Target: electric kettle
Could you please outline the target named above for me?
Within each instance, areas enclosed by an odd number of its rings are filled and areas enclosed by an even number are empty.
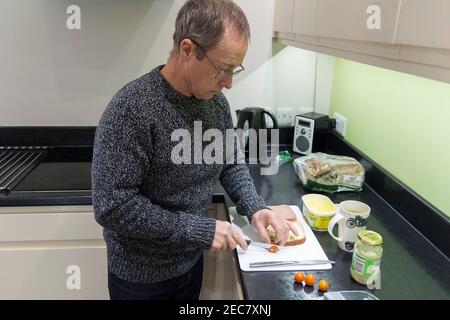
[[[278,123],[276,118],[272,112],[267,109],[259,107],[247,107],[247,108],[236,110],[237,118],[237,129],[242,129],[243,133],[243,137],[242,142],[244,145],[246,156],[248,159],[249,141],[249,129],[254,129],[256,132],[257,137],[258,135],[258,129],[268,129],[266,123],[266,114],[272,119],[273,125],[273,129],[278,129]],[[259,156],[259,147],[257,153]],[[266,143],[270,144],[271,140]],[[271,136],[269,132],[268,137]],[[258,141],[253,141],[256,143]],[[260,145],[260,143],[257,144]]]

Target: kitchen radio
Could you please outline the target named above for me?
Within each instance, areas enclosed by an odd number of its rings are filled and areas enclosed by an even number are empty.
[[[313,112],[295,116],[293,148],[293,151],[305,155],[307,155],[313,152],[322,151],[323,153],[327,142],[328,136],[332,127],[332,122],[328,116]]]

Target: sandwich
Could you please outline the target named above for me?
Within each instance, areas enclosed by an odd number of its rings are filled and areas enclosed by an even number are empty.
[[[306,237],[302,224],[296,219],[288,220],[296,229],[298,233],[297,237],[290,229],[289,232],[288,239],[285,245],[286,246],[292,246],[301,244],[305,242],[306,238]],[[266,230],[273,244],[276,237],[276,232],[273,227],[270,225],[266,228]]]

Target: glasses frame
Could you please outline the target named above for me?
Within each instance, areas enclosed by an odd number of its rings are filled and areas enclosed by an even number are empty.
[[[205,50],[195,41],[191,39],[190,39],[203,53],[206,58],[211,65],[215,70],[218,73],[215,75],[215,79],[220,80],[224,79],[226,76],[230,76],[234,77],[238,75],[241,72],[245,70],[245,69],[242,64],[237,67],[241,69],[239,69],[234,71],[226,71],[219,68],[214,64],[208,56]]]

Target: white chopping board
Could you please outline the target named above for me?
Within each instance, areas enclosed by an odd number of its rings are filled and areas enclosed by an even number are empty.
[[[298,206],[290,206],[296,215],[298,220],[303,226],[306,237],[305,243],[296,246],[280,247],[280,251],[276,253],[270,253],[265,249],[254,247],[250,244],[247,251],[237,248],[237,254],[241,270],[246,271],[284,271],[307,270],[324,270],[333,268],[331,264],[311,265],[277,266],[257,268],[250,268],[249,264],[255,262],[300,260],[313,259],[328,260],[326,255],[310,227],[304,218]],[[235,207],[229,207],[229,213],[231,222],[245,239],[249,239],[253,241],[261,241],[252,225],[248,221],[247,217],[237,214]]]

